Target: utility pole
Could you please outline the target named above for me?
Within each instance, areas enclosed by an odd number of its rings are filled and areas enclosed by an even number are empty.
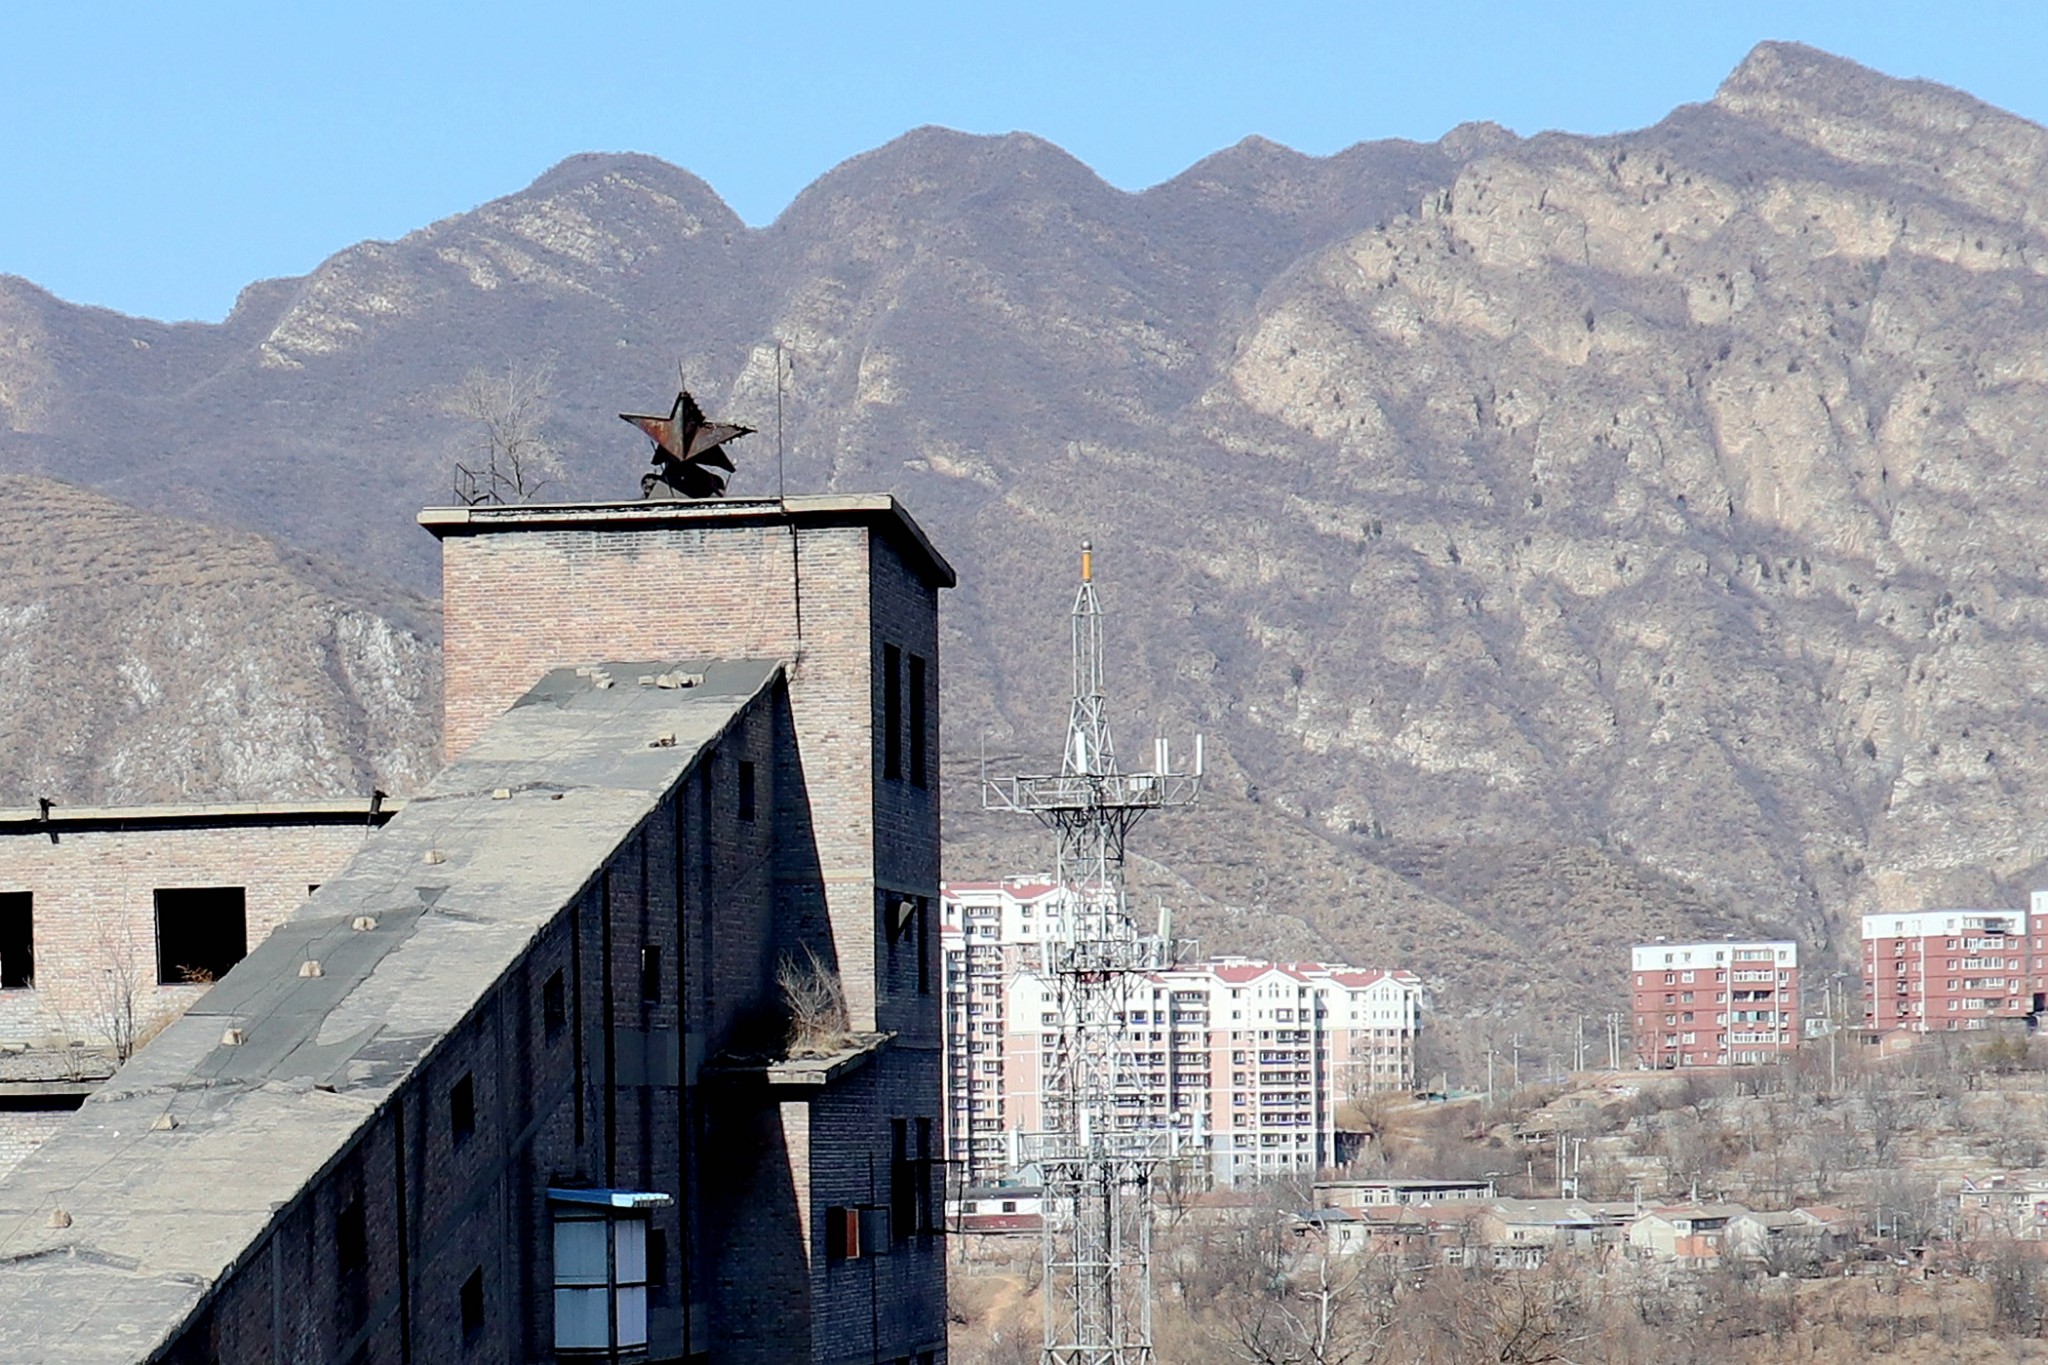
[[[1520,1078],[1520,1033],[1511,1034],[1512,1066],[1512,1081],[1514,1090],[1519,1091],[1521,1087]]]
[[[1041,970],[1051,989],[1058,1031],[1041,1090],[1045,1127],[1033,1151],[1043,1171],[1042,1296],[1044,1328],[1040,1365],[1152,1365],[1151,1276],[1152,1181],[1161,1154],[1159,1133],[1145,1129],[1118,1102],[1136,1095],[1138,1080],[1126,1033],[1127,1006],[1143,976],[1172,964],[1175,946],[1162,935],[1139,935],[1129,911],[1124,884],[1125,843],[1129,830],[1149,811],[1193,803],[1202,777],[1202,741],[1197,735],[1191,770],[1174,772],[1165,739],[1155,740],[1153,769],[1129,774],[1118,767],[1104,696],[1103,615],[1093,584],[1092,546],[1083,541],[1078,589],[1072,609],[1072,693],[1065,751],[1059,773],[982,779],[983,808],[1032,814],[1056,835],[1056,878],[1067,910],[1058,936],[1044,943]]]

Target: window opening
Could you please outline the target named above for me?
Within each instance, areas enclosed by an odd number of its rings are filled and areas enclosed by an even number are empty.
[[[545,982],[543,988],[543,1020],[545,1035],[551,1040],[558,1036],[566,1023],[565,991],[563,973],[558,969]]]
[[[348,1201],[337,1215],[335,1229],[336,1253],[338,1269],[345,1275],[363,1270],[367,1263],[367,1235],[365,1213],[361,1194],[350,1194]]]
[[[901,703],[902,681],[901,652],[897,646],[887,644],[884,648],[884,727],[885,735],[884,776],[890,780],[902,777],[902,724]]]
[[[472,1136],[475,1130],[475,1107],[473,1077],[466,1073],[450,1090],[449,1105],[451,1130],[454,1144],[460,1146]]]
[[[891,1142],[890,1173],[890,1240],[900,1243],[907,1240],[915,1228],[918,1202],[914,1183],[915,1169],[909,1151],[909,1122],[905,1119],[898,1118],[890,1120]]]
[[[651,1003],[660,1001],[661,948],[657,943],[642,946],[640,957],[640,992],[642,1001]]]
[[[27,989],[34,985],[33,936],[33,896],[31,892],[0,893],[0,989]]]
[[[919,787],[924,787],[927,782],[926,715],[926,659],[912,654],[909,658],[908,681],[908,713],[910,782]]]
[[[930,907],[929,898],[921,896],[915,899],[915,920],[917,963],[917,992],[922,995],[931,994]]]
[[[480,1266],[464,1281],[460,1291],[460,1314],[465,1341],[472,1339],[482,1332],[484,1322],[484,1289],[482,1272]]]
[[[861,1259],[875,1254],[888,1240],[885,1226],[888,1210],[872,1206],[833,1206],[826,1210],[826,1249],[828,1261],[840,1261]]]
[[[668,1243],[665,1230],[650,1227],[647,1234],[647,1279],[650,1302],[657,1304],[667,1304],[670,1300],[668,1289]]]
[[[206,983],[219,979],[247,954],[246,897],[242,887],[164,888],[155,891],[159,984]]]

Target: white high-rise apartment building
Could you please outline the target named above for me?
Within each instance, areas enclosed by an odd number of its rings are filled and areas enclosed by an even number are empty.
[[[1317,963],[1277,963],[1222,957],[1147,975],[1130,1001],[1125,1020],[1139,1086],[1119,1115],[1119,1126],[1159,1132],[1162,1151],[1203,1152],[1218,1183],[1326,1169],[1338,1160],[1337,1107],[1376,1090],[1409,1089],[1415,1084],[1414,1044],[1421,1023],[1422,989],[1414,974]],[[945,1110],[949,1156],[971,1181],[988,1179],[1017,1165],[1021,1136],[1043,1128],[1039,1086],[1058,1032],[1049,985],[1039,973],[1037,945],[1059,932],[1066,897],[1044,879],[950,884],[942,887],[942,977],[945,989]]]

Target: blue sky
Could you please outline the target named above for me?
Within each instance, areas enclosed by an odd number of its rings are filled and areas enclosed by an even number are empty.
[[[68,299],[157,317],[219,319],[248,281],[304,271],[362,238],[388,238],[520,187],[567,154],[595,149],[651,152],[700,174],[751,224],[770,222],[800,188],[837,162],[926,122],[979,132],[1032,131],[1060,144],[1121,188],[1140,189],[1253,132],[1316,154],[1381,136],[1434,139],[1459,122],[1488,118],[1526,134],[1550,128],[1596,133],[1646,125],[1677,104],[1705,99],[1758,40],[1802,40],[1897,75],[1938,79],[2034,119],[2048,122],[2048,3],[1927,4],[1637,0],[1633,3],[1236,4],[1066,3],[1033,4],[628,3],[448,5],[431,3],[47,3],[0,0],[0,272],[24,276]]]

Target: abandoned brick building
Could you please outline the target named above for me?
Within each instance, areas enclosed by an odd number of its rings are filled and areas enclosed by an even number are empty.
[[[324,878],[279,862],[250,876],[321,884],[265,938],[255,889],[242,896],[245,953],[0,1184],[0,1360],[207,1362],[651,1360],[933,1362],[945,1359],[944,1261],[939,1212],[937,594],[954,576],[909,517],[887,496],[431,509],[421,519],[444,545],[445,770],[375,832],[338,824],[358,846]],[[84,828],[0,843],[0,894],[50,895],[46,849],[80,857]],[[792,1039],[789,998],[836,992],[841,1014]],[[209,880],[173,867],[174,890],[218,892],[239,875],[223,861]],[[29,904],[39,955],[47,920]],[[134,848],[167,831],[133,829]]]

